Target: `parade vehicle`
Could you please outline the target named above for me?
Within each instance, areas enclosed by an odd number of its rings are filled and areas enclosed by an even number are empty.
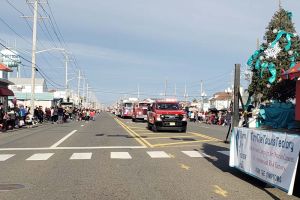
[[[146,101],[139,101],[141,102],[136,102],[133,104],[133,108],[132,121],[134,121],[134,122],[138,120],[142,121],[146,121],[147,120],[147,116],[148,106],[150,106],[150,102]]]
[[[120,114],[121,118],[130,118],[132,117],[133,109],[133,103],[137,101],[137,99],[135,98],[130,98],[122,101]]]
[[[182,132],[186,132],[187,126],[187,117],[186,113],[181,107],[178,102],[178,101],[171,99],[167,99],[165,100],[156,100],[148,109],[148,114],[147,119],[148,129],[149,129],[155,132],[161,130],[176,130]]]

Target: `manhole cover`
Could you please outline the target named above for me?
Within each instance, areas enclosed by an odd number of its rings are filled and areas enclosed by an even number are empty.
[[[25,188],[25,186],[21,184],[0,184],[0,191],[7,191],[19,189]]]

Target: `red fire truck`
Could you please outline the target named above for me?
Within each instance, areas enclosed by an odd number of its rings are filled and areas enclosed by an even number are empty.
[[[128,98],[130,99],[123,100],[121,104],[121,109],[120,114],[121,118],[131,118],[132,116],[133,107],[133,103],[137,101],[137,99],[135,98]]]
[[[145,121],[147,120],[147,116],[148,106],[150,106],[150,102],[148,101],[142,101],[134,103],[133,108],[132,121],[134,121],[134,122],[138,120]]]
[[[186,132],[187,126],[187,116],[184,110],[182,109],[177,101],[172,99],[169,99],[165,100],[158,100],[153,103],[151,107],[149,107],[147,119],[148,123],[148,129],[152,130],[155,132],[161,130],[175,130],[183,132]]]

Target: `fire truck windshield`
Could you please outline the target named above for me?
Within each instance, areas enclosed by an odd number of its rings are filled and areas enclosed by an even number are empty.
[[[157,109],[162,110],[179,110],[180,108],[179,104],[173,103],[158,103],[156,107]]]
[[[148,107],[149,104],[145,103],[139,103],[139,107]]]
[[[126,103],[125,102],[124,107],[128,107],[128,108],[132,107],[132,103]]]

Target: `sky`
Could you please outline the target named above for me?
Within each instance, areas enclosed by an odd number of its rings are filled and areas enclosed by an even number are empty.
[[[56,47],[65,48],[72,56],[69,68],[70,85],[77,91],[77,80],[78,68],[83,72],[91,89],[100,102],[107,105],[121,98],[130,97],[137,97],[137,92],[139,88],[141,98],[162,97],[167,82],[167,95],[171,97],[175,95],[175,87],[178,99],[182,99],[186,89],[189,99],[200,98],[201,79],[203,83],[203,89],[208,96],[212,96],[215,92],[223,91],[232,85],[234,64],[240,63],[244,71],[248,57],[255,51],[257,37],[262,41],[266,28],[274,13],[278,10],[279,0],[228,0],[224,1],[216,0],[125,0],[87,0],[83,1],[75,0],[48,0],[48,4],[43,4],[39,7],[40,15],[45,16],[50,13],[50,7],[53,15],[52,20],[47,19],[39,20],[38,33],[38,50],[49,49]],[[22,56],[30,60],[31,38],[31,30],[32,22],[31,18],[23,19],[21,15],[32,16],[32,5],[28,5],[25,0],[1,0],[0,13],[0,42],[12,47],[16,40],[17,48]],[[64,88],[65,79],[64,58],[61,51],[55,50],[37,54],[37,64],[47,76],[49,88]],[[293,12],[293,19],[297,32],[300,33],[300,0],[282,0],[283,8]],[[22,68],[22,76],[30,77],[30,63],[23,62],[28,66]],[[54,32],[53,18],[59,28]],[[247,81],[242,81],[243,85],[247,88]],[[14,31],[7,27],[3,20],[11,27]]]

